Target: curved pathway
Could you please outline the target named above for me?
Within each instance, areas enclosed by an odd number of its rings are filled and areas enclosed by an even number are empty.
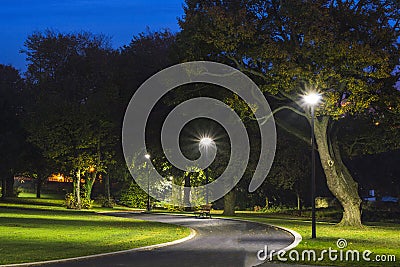
[[[102,267],[126,266],[139,267],[221,267],[243,267],[254,266],[261,263],[257,258],[257,252],[262,249],[267,245],[269,250],[278,250],[286,247],[293,243],[294,237],[289,233],[283,230],[267,225],[253,222],[224,219],[198,219],[194,217],[185,216],[152,214],[124,213],[107,213],[110,215],[152,221],[168,223],[190,227],[196,231],[197,235],[193,238],[185,242],[175,245],[148,250],[130,252],[78,260],[74,261],[68,261],[42,265],[44,266],[65,267],[69,266]]]

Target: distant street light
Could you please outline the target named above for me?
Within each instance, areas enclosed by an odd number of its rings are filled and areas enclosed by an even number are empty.
[[[316,195],[315,162],[315,142],[314,121],[315,117],[314,112],[315,106],[316,106],[321,103],[322,98],[321,94],[314,92],[310,92],[302,96],[303,100],[306,105],[310,107],[311,111],[311,143],[312,149],[311,153],[312,161],[311,187],[312,214],[312,238],[316,238],[316,218],[315,199]]]
[[[204,137],[200,139],[199,146],[200,149],[204,149],[206,153],[206,158],[208,153],[207,152],[209,148],[215,144],[212,138],[208,137]],[[203,171],[205,171],[205,175],[206,179],[205,183],[207,186],[209,178],[208,173],[208,167]],[[209,196],[208,187],[206,187],[206,204],[210,203],[209,202]]]
[[[147,211],[149,212],[151,210],[150,201],[150,175],[148,172],[147,183]],[[146,159],[150,161],[151,156],[149,155],[151,154],[145,154],[144,156]],[[147,165],[147,169],[149,168]],[[146,163],[148,164],[151,162]]]

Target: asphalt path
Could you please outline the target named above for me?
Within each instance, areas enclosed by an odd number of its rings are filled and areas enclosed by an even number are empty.
[[[186,216],[151,214],[123,213],[117,212],[110,215],[143,220],[161,222],[190,227],[196,231],[196,236],[189,240],[179,244],[148,250],[128,252],[118,254],[42,265],[48,267],[73,267],[77,266],[92,267],[117,267],[121,266],[144,267],[241,267],[255,266],[262,263],[257,257],[257,252],[267,246],[269,250],[280,250],[290,245],[294,241],[294,237],[289,233],[281,229],[267,225],[253,222],[224,219],[199,219],[194,217]]]

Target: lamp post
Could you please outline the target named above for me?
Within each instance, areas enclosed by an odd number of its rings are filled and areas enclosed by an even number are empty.
[[[148,172],[147,183],[147,211],[149,212],[151,208],[150,205],[150,193],[149,195],[150,191],[150,176]],[[150,154],[145,154],[145,158],[150,161]],[[147,164],[149,164],[148,162]]]
[[[311,144],[312,148],[311,153],[312,168],[311,175],[311,190],[312,212],[312,234],[311,238],[316,238],[316,216],[315,199],[316,195],[315,162],[315,135],[314,126],[315,114],[314,110],[316,105],[317,106],[320,102],[322,98],[323,97],[319,94],[315,92],[310,92],[302,96],[303,100],[306,105],[310,107],[311,111]]]
[[[200,149],[204,149],[206,153],[206,158],[207,156],[207,152],[208,150],[214,143],[213,139],[209,137],[204,137],[200,139],[199,145]],[[208,170],[208,166],[205,170],[205,173],[206,180],[205,182],[207,186],[208,183],[209,175]],[[206,186],[206,204],[210,203],[209,202],[209,198],[208,187]]]

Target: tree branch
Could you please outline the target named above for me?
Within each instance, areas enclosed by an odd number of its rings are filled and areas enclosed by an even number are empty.
[[[293,107],[284,105],[286,106],[282,106],[276,109],[270,114],[261,118],[257,119],[257,121],[259,121],[261,125],[265,124],[273,115],[282,110],[287,109],[292,111],[297,114],[306,118],[309,119],[307,115],[307,114],[304,113],[300,111]]]
[[[277,125],[287,132],[293,135],[303,141],[309,145],[311,145],[311,138],[309,137],[304,136],[304,134],[297,129],[288,125],[284,123],[279,120],[276,120]]]

